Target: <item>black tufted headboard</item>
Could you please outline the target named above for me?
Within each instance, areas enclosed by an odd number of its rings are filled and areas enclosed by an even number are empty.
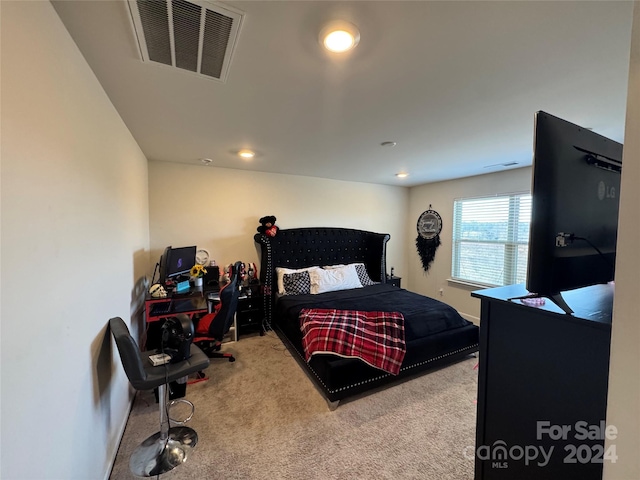
[[[389,234],[384,234],[352,229],[319,227],[312,228],[280,229],[275,237],[270,237],[263,234],[255,234],[254,239],[261,247],[261,258],[260,279],[264,289],[266,325],[270,327],[275,292],[277,291],[275,267],[298,268],[353,263],[360,262],[364,263],[371,279],[375,281],[386,282],[386,243],[390,238]]]

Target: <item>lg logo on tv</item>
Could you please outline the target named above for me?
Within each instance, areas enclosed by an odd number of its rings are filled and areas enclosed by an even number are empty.
[[[613,199],[616,198],[616,192],[615,187],[611,186],[607,186],[604,181],[600,181],[598,185],[598,196],[599,200],[603,200],[607,198]]]

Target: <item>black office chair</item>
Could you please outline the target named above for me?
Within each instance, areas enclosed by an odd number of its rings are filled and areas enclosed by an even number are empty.
[[[224,352],[219,352],[224,335],[228,332],[233,323],[237,308],[239,293],[239,281],[242,262],[236,262],[230,269],[230,278],[228,283],[222,287],[219,294],[221,300],[216,304],[213,313],[207,314],[197,321],[194,338],[194,343],[200,347],[206,354],[210,358],[226,358],[231,362],[236,361],[232,354]]]
[[[209,358],[196,345],[190,344],[190,357],[176,363],[170,363],[154,367],[148,357],[158,352],[156,350],[141,352],[123,320],[117,316],[109,320],[111,332],[115,340],[125,372],[132,386],[137,390],[150,390],[158,387],[161,430],[147,438],[135,449],[130,458],[130,470],[134,475],[148,477],[165,473],[185,462],[190,451],[197,443],[197,434],[193,429],[183,426],[170,428],[167,406],[167,383],[187,376],[192,373],[204,370],[209,364]]]

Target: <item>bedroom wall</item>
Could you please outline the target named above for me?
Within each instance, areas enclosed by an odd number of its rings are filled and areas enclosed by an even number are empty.
[[[637,298],[640,284],[640,254],[638,248],[640,241],[640,195],[638,187],[640,183],[640,133],[640,2],[636,1],[634,11],[624,147],[620,206],[616,272],[616,286],[613,321],[607,423],[616,426],[619,431],[618,438],[606,440],[606,449],[615,445],[618,458],[616,463],[604,463],[604,480],[635,479],[640,478],[640,386],[640,318],[638,314]]]
[[[479,300],[471,297],[470,293],[479,288],[448,281],[451,275],[453,204],[455,198],[461,198],[530,191],[531,181],[531,167],[517,169],[448,181],[427,184],[410,188],[408,213],[409,212],[406,247],[408,258],[408,285],[411,290],[443,301],[453,306],[468,319],[479,324],[480,308]],[[442,216],[443,227],[440,237],[442,243],[437,250],[435,258],[428,272],[424,273],[415,245],[417,220],[421,213],[429,209],[429,205]],[[443,288],[443,296],[438,292]]]
[[[258,262],[258,250],[253,238],[261,216],[276,215],[279,228],[326,226],[343,227],[389,233],[391,238],[388,244],[387,260],[389,266],[393,265],[399,274],[407,270],[406,243],[406,231],[408,196],[407,188],[288,175],[245,171],[197,165],[188,165],[150,161],[149,166],[151,261],[149,276],[153,273],[153,267],[167,245],[178,246],[196,245],[207,249],[219,265],[227,265],[238,260]]]
[[[2,416],[0,477],[4,479],[106,479],[126,422],[131,400],[131,390],[106,327],[109,317],[122,316],[128,323],[136,309],[136,282],[148,269],[148,214],[147,161],[48,1],[26,2],[1,1],[2,50],[1,233],[2,252],[1,261],[1,410]]]

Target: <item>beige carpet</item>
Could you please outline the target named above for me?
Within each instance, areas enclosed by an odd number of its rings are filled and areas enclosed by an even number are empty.
[[[473,462],[468,456],[474,445],[477,383],[476,359],[472,357],[456,364],[342,403],[335,411],[329,411],[327,404],[276,335],[271,331],[267,336],[248,336],[223,348],[237,356],[236,363],[214,358],[207,372],[209,381],[188,386],[186,397],[196,406],[194,418],[187,424],[198,432],[199,442],[186,463],[161,477],[167,479],[400,479],[472,480]],[[115,463],[111,479],[137,478],[130,474],[128,464],[130,452],[146,437],[158,430],[158,408],[152,392],[138,392]],[[182,413],[177,409],[171,416],[178,416]]]

